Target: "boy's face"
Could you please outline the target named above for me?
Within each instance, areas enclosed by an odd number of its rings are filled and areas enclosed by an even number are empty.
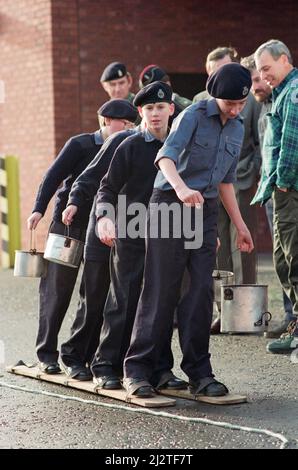
[[[149,130],[156,131],[163,129],[168,126],[168,122],[169,118],[174,112],[174,105],[166,102],[158,102],[152,103],[147,104],[142,107],[138,107],[139,112],[141,116],[145,122],[146,126]]]
[[[232,100],[218,99],[216,100],[221,112],[227,120],[228,119],[233,119],[237,117],[243,109],[246,103],[247,99],[247,97],[241,100]]]
[[[109,81],[103,82],[101,82],[104,89],[107,93],[111,99],[126,99],[129,94],[132,82],[131,76],[127,75],[127,76],[117,79]]]

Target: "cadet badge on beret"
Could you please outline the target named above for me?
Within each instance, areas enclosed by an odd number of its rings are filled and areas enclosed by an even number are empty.
[[[159,89],[157,95],[160,99],[164,98],[165,96],[165,95],[162,89]]]
[[[123,76],[123,74],[122,70],[119,69],[118,72],[118,76],[121,77]]]
[[[249,90],[247,86],[244,86],[243,89],[242,93],[244,97],[245,96],[248,94]]]

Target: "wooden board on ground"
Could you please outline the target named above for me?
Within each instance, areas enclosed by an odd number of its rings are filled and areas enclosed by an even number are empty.
[[[127,397],[127,393],[124,389],[120,390],[108,390],[96,388],[92,381],[80,381],[70,378],[65,373],[53,374],[46,374],[40,371],[40,370],[37,366],[33,367],[29,367],[25,365],[18,365],[16,366],[10,366],[6,368],[7,372],[41,380],[73,388],[102,396],[119,400],[136,405],[149,408],[174,406],[176,402],[174,399],[158,395],[152,398],[141,399],[136,397]]]
[[[233,394],[230,393],[224,396],[216,397],[211,397],[200,395],[202,396],[196,396],[191,394],[189,390],[160,390],[159,393],[163,395],[184,399],[197,401],[215,405],[223,405],[238,404],[247,402],[247,397],[243,395]]]

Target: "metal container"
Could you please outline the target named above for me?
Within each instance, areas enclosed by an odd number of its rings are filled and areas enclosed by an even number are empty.
[[[14,276],[19,277],[33,277],[31,278],[41,277],[46,274],[47,266],[47,261],[43,258],[44,252],[37,252],[35,245],[35,231],[31,229],[30,238],[30,247],[29,251],[16,250],[15,253],[14,272]]]
[[[221,286],[221,332],[242,333],[262,333],[267,330],[268,323],[271,319],[271,314],[268,310],[268,285],[246,284],[248,285],[227,285]]]
[[[221,287],[222,285],[233,284],[234,280],[234,273],[229,271],[220,270],[216,269],[217,270],[214,270],[212,275],[213,279],[214,289],[214,301],[218,303],[219,305],[221,302]]]
[[[80,264],[82,259],[83,253],[84,244],[82,241],[74,239],[68,236],[50,233],[47,240],[44,258],[50,261],[70,267],[77,268]]]

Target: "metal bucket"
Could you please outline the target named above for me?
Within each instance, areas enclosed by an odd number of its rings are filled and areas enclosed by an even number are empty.
[[[226,285],[221,287],[221,332],[242,333],[262,333],[267,330],[268,324],[271,319],[271,314],[268,310],[268,285],[246,284],[248,285]]]
[[[229,271],[220,270],[216,269],[217,270],[214,270],[212,275],[213,279],[214,289],[214,301],[220,304],[221,302],[221,287],[222,285],[233,284],[234,280],[234,273]]]
[[[70,267],[77,268],[80,264],[82,259],[83,253],[84,244],[82,241],[74,239],[68,236],[50,233],[47,240],[44,258],[50,261]]]
[[[43,258],[44,252],[37,252],[36,248],[35,239],[35,231],[31,229],[30,236],[30,247],[29,251],[16,250],[15,253],[14,272],[14,276],[19,277],[33,277],[31,278],[41,277],[46,274],[47,266],[47,261]]]

